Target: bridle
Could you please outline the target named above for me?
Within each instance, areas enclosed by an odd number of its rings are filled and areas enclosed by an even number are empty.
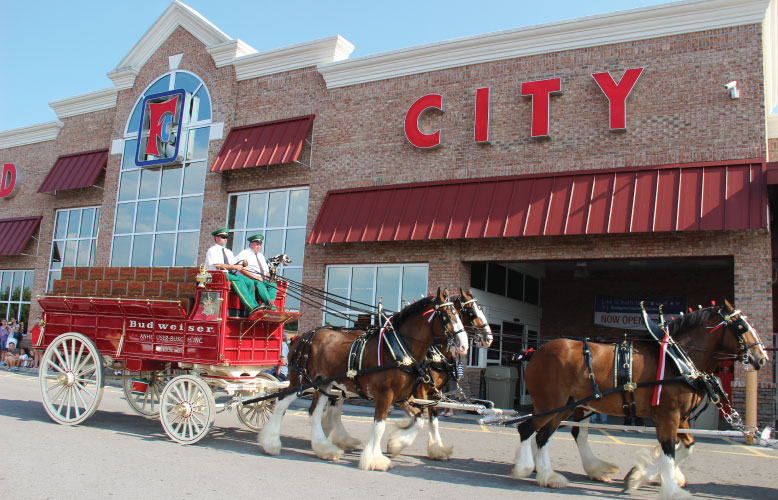
[[[729,313],[725,313],[723,309],[719,307],[718,312],[723,321],[711,329],[711,334],[723,326],[731,327],[736,337],[739,347],[739,351],[736,356],[744,364],[748,364],[748,359],[750,348],[757,346],[761,346],[764,350],[764,346],[758,334],[747,322],[747,318],[740,310],[736,309]],[[748,331],[752,331],[756,341],[748,345],[744,337]]]
[[[443,330],[446,335],[446,343],[445,348],[446,350],[455,344],[456,339],[458,335],[465,332],[464,328],[461,321],[454,322],[451,316],[451,311],[458,316],[454,303],[450,301],[438,302],[438,297],[435,297],[434,304],[434,309],[428,321],[432,321],[433,316],[438,315],[440,319]]]
[[[470,325],[474,325],[476,320],[479,319],[478,311],[480,311],[480,307],[478,306],[476,297],[465,301],[460,298],[457,298],[461,307],[460,310],[460,315],[463,310]],[[488,333],[484,331],[484,327],[473,326],[477,336],[485,341],[488,341]],[[488,326],[488,324],[484,326]]]

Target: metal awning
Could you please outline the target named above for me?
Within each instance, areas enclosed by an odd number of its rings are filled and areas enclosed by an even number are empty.
[[[311,130],[315,115],[298,117],[233,128],[230,132],[211,168],[211,172],[221,172],[251,167],[276,165],[297,162],[307,137]]]
[[[37,191],[41,193],[50,193],[55,191],[88,187],[94,185],[107,164],[108,154],[108,148],[60,156]]]
[[[36,217],[28,217],[18,218],[0,219],[0,251],[0,256],[10,256],[20,254],[29,240],[40,224],[42,217],[38,216]]]
[[[326,196],[308,241],[317,244],[324,243],[563,235],[606,234],[675,231],[755,229],[767,226],[766,167],[761,159],[735,162],[704,163],[475,179],[329,191]]]

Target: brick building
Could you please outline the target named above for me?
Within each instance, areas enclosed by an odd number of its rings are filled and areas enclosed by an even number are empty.
[[[5,166],[0,193],[0,314],[34,321],[40,314],[34,296],[44,294],[63,266],[192,266],[203,261],[211,229],[228,224],[234,232],[229,244],[237,253],[252,232],[266,234],[265,255],[286,252],[294,261],[283,273],[305,284],[367,302],[381,300],[391,310],[435,287],[473,287],[496,333],[493,349],[471,352],[466,384],[476,392],[485,366],[510,363],[512,355],[548,337],[571,336],[622,338],[641,299],[668,302],[679,310],[729,297],[748,315],[768,346],[774,345],[774,237],[769,230],[778,175],[769,162],[778,147],[778,124],[770,113],[778,103],[778,50],[774,1],[693,0],[481,35],[351,59],[352,45],[340,35],[264,52],[230,37],[185,5],[175,1],[108,75],[114,87],[50,103],[59,120],[0,133],[0,158]],[[759,423],[772,423],[776,417],[775,364],[759,372]],[[177,89],[184,90],[170,130],[154,131],[147,114]],[[343,320],[291,299],[303,313],[300,330]],[[736,365],[732,392],[740,408],[744,398],[744,370]],[[516,402],[527,402],[519,381]],[[162,145],[156,155],[149,152],[152,142]]]

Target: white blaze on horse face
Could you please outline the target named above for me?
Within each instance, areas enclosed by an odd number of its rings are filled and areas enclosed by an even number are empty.
[[[451,314],[450,316],[452,320],[452,327],[456,335],[456,341],[455,345],[458,350],[460,355],[466,355],[468,351],[468,341],[466,332],[458,314]]]
[[[765,365],[770,360],[764,348],[760,338],[756,330],[745,317],[742,317],[748,327],[750,333],[753,337],[753,339],[747,339],[748,345],[752,345],[749,349],[749,355],[756,364],[754,366],[758,369]]]
[[[483,326],[479,327],[480,332],[485,337],[480,340],[480,347],[487,348],[490,346],[493,340],[493,336],[488,322],[481,308],[474,304],[473,303],[473,307],[477,317],[482,323]]]

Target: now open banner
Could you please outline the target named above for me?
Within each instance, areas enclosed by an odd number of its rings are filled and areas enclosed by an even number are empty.
[[[662,310],[666,321],[670,321],[670,316],[677,317],[685,310],[685,298],[636,299],[629,299],[597,295],[596,300],[594,318],[594,324],[621,329],[644,329],[643,323],[640,302],[644,300],[646,309],[652,320],[659,323],[659,306],[663,306]]]

